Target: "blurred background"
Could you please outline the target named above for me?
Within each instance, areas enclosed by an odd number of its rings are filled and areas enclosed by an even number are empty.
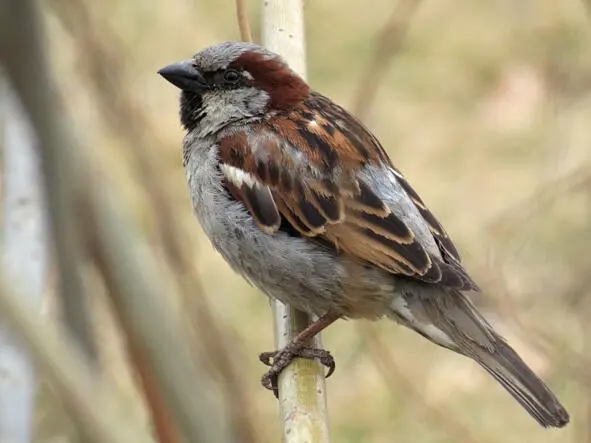
[[[438,217],[460,249],[465,265],[484,292],[476,302],[540,376],[549,384],[571,413],[571,424],[563,430],[542,430],[498,385],[472,362],[435,346],[392,323],[339,322],[323,334],[324,343],[338,361],[338,370],[327,382],[331,437],[334,442],[463,442],[591,442],[591,194],[591,8],[581,0],[423,0],[407,18],[408,29],[363,120],[376,134],[394,161]],[[278,442],[280,433],[276,400],[258,383],[264,367],[258,362],[257,353],[273,349],[272,321],[267,299],[233,272],[209,245],[192,213],[181,163],[182,130],[178,120],[178,91],[155,73],[162,66],[183,59],[216,42],[239,39],[234,2],[189,0],[102,0],[53,0],[44,2],[48,51],[73,129],[100,160],[98,167],[115,183],[149,237],[160,223],[181,226],[185,247],[211,309],[228,334],[250,410],[261,442]],[[374,78],[367,67],[375,51],[376,37],[398,7],[387,0],[322,0],[305,4],[309,79],[311,86],[351,110]],[[121,410],[136,409],[139,417],[145,415],[126,366],[115,325],[97,300],[93,319],[104,366],[130,400]],[[57,400],[46,387],[40,390],[36,423],[37,442],[77,441]],[[152,187],[161,191],[173,209],[173,219],[161,220],[148,201]],[[259,1],[248,2],[254,37],[259,38]],[[156,168],[143,168],[142,157]]]

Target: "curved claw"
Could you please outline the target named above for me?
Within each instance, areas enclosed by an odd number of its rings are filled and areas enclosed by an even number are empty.
[[[271,390],[276,398],[279,398],[278,381],[278,374],[270,373],[272,371],[267,371],[261,378],[261,382],[262,386],[269,390]]]
[[[331,354],[327,351],[327,355],[320,357],[319,359],[322,364],[328,368],[328,372],[326,373],[325,378],[329,378],[334,372],[336,368],[336,363],[334,359]]]
[[[273,391],[274,395],[278,398],[278,387],[277,383],[279,374],[297,357],[309,359],[318,359],[320,363],[327,367],[328,371],[325,377],[328,378],[334,373],[336,366],[334,359],[328,350],[305,347],[294,347],[289,345],[280,351],[266,352],[259,354],[259,360],[271,368],[261,377],[261,383],[265,388]]]
[[[334,372],[336,368],[336,364],[334,359],[330,352],[322,349],[310,348],[302,348],[297,355],[299,357],[309,359],[318,359],[321,364],[328,368],[328,371],[324,378],[330,377]]]

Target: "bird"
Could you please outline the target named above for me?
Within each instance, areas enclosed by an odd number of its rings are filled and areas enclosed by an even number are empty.
[[[469,298],[481,291],[464,267],[459,252],[444,228],[393,162],[373,133],[351,113],[313,89],[277,54],[252,42],[224,42],[205,48],[191,58],[168,65],[157,72],[180,90],[180,122],[185,131],[182,147],[182,158],[194,213],[213,246],[237,273],[270,297],[315,316],[316,320],[283,349],[261,354],[261,360],[271,367],[261,380],[264,386],[277,392],[277,376],[295,357],[318,358],[332,372],[336,364],[328,351],[306,347],[306,341],[339,319],[390,319],[413,330],[434,343],[476,361],[543,427],[564,427],[570,416],[553,393],[481,314]]]

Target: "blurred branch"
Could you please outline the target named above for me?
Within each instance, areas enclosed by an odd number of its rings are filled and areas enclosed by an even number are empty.
[[[233,427],[244,442],[257,442],[261,440],[254,416],[254,409],[243,383],[244,376],[235,363],[229,336],[212,311],[203,293],[194,264],[191,248],[196,246],[187,242],[190,237],[180,220],[169,196],[158,180],[152,179],[162,174],[161,165],[153,153],[161,151],[163,143],[135,96],[130,95],[127,91],[132,91],[125,79],[125,65],[120,61],[128,59],[119,49],[123,46],[117,34],[106,24],[93,19],[83,0],[70,0],[59,2],[54,0],[51,4],[54,11],[64,27],[72,36],[73,43],[78,47],[77,54],[82,71],[89,81],[94,98],[102,117],[125,143],[128,150],[133,156],[132,164],[136,171],[136,175],[156,217],[157,233],[171,268],[175,271],[187,313],[214,368],[215,375],[223,380],[220,386],[229,409]]]
[[[191,354],[181,328],[183,322],[168,300],[175,300],[180,296],[169,276],[160,271],[156,259],[151,254],[148,246],[138,235],[111,194],[98,193],[90,197],[88,212],[90,219],[87,225],[95,258],[110,290],[111,298],[128,332],[128,339],[150,367],[167,406],[174,415],[187,440],[197,442],[205,441],[226,442],[233,441],[222,423],[222,414],[211,395],[212,381],[203,370],[203,362],[196,362],[197,358]]]
[[[236,8],[238,24],[242,41],[253,42],[246,4],[246,0],[236,0]]]
[[[280,410],[283,432],[283,441],[296,443],[303,442],[324,443],[329,441],[324,374],[324,368],[317,362],[304,359],[296,359],[280,374],[278,382],[279,388]],[[262,41],[264,46],[284,57],[293,70],[305,78],[306,70],[303,6],[301,0],[265,0],[261,2],[262,12]],[[274,317],[276,347],[281,349],[310,324],[312,320],[310,316],[278,301],[271,301]],[[314,339],[314,347],[321,348],[320,334]]]
[[[18,281],[26,291],[23,295],[29,297],[26,301],[33,317],[39,315],[45,287],[48,255],[48,245],[38,157],[36,151],[36,138],[18,99],[12,92],[9,85],[0,78],[0,119],[4,125],[4,156],[3,189],[4,193],[3,248],[3,259],[6,272],[14,281]],[[35,369],[28,354],[4,323],[0,322],[0,401],[0,420],[1,440],[6,441],[26,443],[31,441],[32,420],[36,387]]]
[[[45,376],[49,378],[52,386],[60,395],[69,412],[83,427],[85,435],[91,435],[94,443],[127,443],[131,442],[146,443],[152,442],[150,436],[128,416],[121,416],[119,406],[123,400],[115,390],[102,379],[94,377],[95,371],[87,364],[78,347],[73,345],[66,332],[50,321],[42,326],[35,315],[31,313],[30,304],[20,300],[32,299],[32,294],[14,292],[12,288],[8,289],[4,275],[0,274],[0,317],[8,322],[25,344]],[[1,437],[4,442],[6,436],[4,428]],[[27,4],[28,0],[17,0]],[[9,440],[16,442],[21,440]]]
[[[105,277],[118,289],[111,294],[120,314],[133,333],[133,340],[140,348],[153,371],[154,379],[163,394],[185,437],[192,442],[210,441],[221,442],[233,441],[227,434],[227,428],[221,425],[223,415],[207,395],[211,387],[209,378],[195,366],[179,326],[181,321],[172,311],[169,303],[164,302],[166,294],[172,299],[179,296],[168,276],[158,272],[156,261],[145,243],[141,240],[124,215],[122,207],[115,199],[116,193],[104,182],[98,182],[89,169],[88,151],[75,140],[56,111],[57,89],[51,78],[47,62],[41,46],[40,18],[32,0],[16,0],[9,3],[10,8],[0,8],[2,15],[2,57],[9,77],[20,95],[40,140],[49,152],[55,153],[63,161],[60,170],[73,179],[66,184],[80,192],[88,191],[88,198],[80,200],[88,205],[82,213],[91,217],[86,227],[93,226],[98,240],[96,245],[106,267]],[[18,52],[6,50],[15,40],[20,43]],[[126,442],[140,440],[129,437]],[[73,169],[79,172],[73,176]]]
[[[144,396],[144,400],[150,416],[152,427],[158,443],[176,443],[180,442],[177,428],[172,416],[166,406],[165,401],[155,381],[149,365],[144,356],[139,345],[133,339],[134,333],[125,321],[121,316],[119,310],[115,309],[116,320],[119,326],[123,331],[123,336],[124,346],[127,352],[129,360],[132,366],[132,372],[139,379],[140,391]],[[106,282],[108,291],[113,292],[118,290],[110,279]],[[108,268],[105,262],[98,262],[97,265],[102,271],[103,278]],[[99,256],[94,259],[100,260]]]
[[[538,211],[548,206],[558,199],[569,193],[574,192],[580,189],[586,189],[591,187],[591,164],[586,164],[581,167],[573,171],[554,180],[551,180],[543,184],[527,199],[512,207],[504,210],[488,225],[487,230],[492,233],[509,235],[516,229],[522,226],[525,221],[530,218]]]
[[[164,401],[149,369],[140,352],[133,347],[133,344],[128,343],[127,346],[131,353],[130,360],[134,363],[135,372],[140,380],[140,386],[150,413],[151,421],[156,438],[158,443],[177,443],[181,441],[173,419],[165,405]]]
[[[391,357],[389,349],[384,345],[376,333],[374,326],[366,322],[358,322],[358,327],[361,335],[369,347],[370,354],[384,380],[393,392],[396,392],[396,387],[402,388],[405,392],[405,398],[414,400],[421,408],[427,420],[442,430],[452,439],[457,442],[468,443],[483,443],[483,439],[476,436],[467,428],[436,407],[430,404],[425,400],[425,396],[421,389],[395,363]]]
[[[57,256],[60,301],[66,323],[89,359],[96,360],[96,350],[85,304],[84,289],[79,267],[81,260],[79,248],[79,235],[73,211],[74,196],[73,188],[69,185],[75,181],[67,156],[63,156],[63,150],[42,141],[39,145],[46,198],[49,215],[51,237]],[[22,71],[34,73],[38,69],[34,62],[41,53],[41,48],[34,45],[40,23],[40,18],[29,15],[15,6],[15,1],[4,1],[0,18],[1,40],[1,54],[7,65],[7,70],[18,65]],[[52,137],[60,137],[56,129],[51,127],[47,119],[39,115],[29,115],[37,129],[43,127],[43,132],[50,133]],[[29,97],[22,97],[25,102],[38,90],[46,87],[45,79],[40,79],[35,83],[34,90],[28,91]],[[52,112],[59,115],[59,101],[47,93],[47,102],[39,105],[49,105],[49,101],[53,102]],[[22,41],[16,37],[19,29],[32,29],[32,34],[26,34]],[[37,52],[30,57],[22,57],[22,49],[26,46]],[[14,85],[22,92],[13,74],[11,75]],[[14,41],[20,41],[19,45],[15,45]]]
[[[376,47],[372,59],[367,65],[361,76],[361,78],[354,101],[353,112],[359,119],[364,120],[367,118],[370,108],[377,94],[380,85],[384,78],[390,63],[401,47],[415,13],[422,0],[399,0],[387,23],[382,28],[376,38]]]

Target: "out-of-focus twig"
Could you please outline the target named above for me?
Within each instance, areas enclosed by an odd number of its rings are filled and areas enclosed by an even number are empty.
[[[24,295],[28,296],[27,302],[32,316],[39,315],[45,286],[48,255],[45,210],[41,188],[41,177],[36,149],[36,138],[18,98],[11,90],[10,85],[0,78],[0,119],[4,125],[3,188],[3,260],[6,272],[14,281],[18,281],[25,289]],[[0,393],[0,440],[28,443],[31,441],[32,420],[36,387],[36,371],[25,348],[17,340],[5,324],[0,323]]]
[[[250,25],[248,17],[248,12],[246,6],[246,0],[236,0],[236,8],[238,24],[242,41],[252,42],[252,37]]]
[[[81,213],[89,218],[86,229],[96,234],[96,244],[107,267],[106,276],[117,289],[112,295],[120,314],[133,333],[133,340],[141,350],[151,368],[156,382],[186,439],[193,442],[209,441],[222,442],[233,441],[226,427],[222,425],[223,415],[217,404],[210,400],[211,381],[195,362],[180,328],[181,321],[167,301],[166,295],[175,298],[178,294],[168,275],[160,271],[156,260],[147,245],[132,227],[121,205],[115,198],[116,194],[105,181],[99,182],[90,169],[89,153],[82,144],[78,143],[56,111],[57,88],[51,76],[42,46],[43,37],[40,28],[40,17],[33,0],[15,0],[8,3],[10,7],[0,9],[2,22],[1,56],[8,76],[21,98],[25,109],[31,119],[39,140],[51,152],[58,152],[63,161],[62,166],[73,180],[67,185],[79,190],[79,201],[87,204]],[[6,49],[16,41],[21,42],[18,53]],[[125,441],[141,441],[132,437]],[[71,174],[74,169],[79,174]]]
[[[125,348],[129,356],[129,359],[133,367],[132,371],[139,378],[140,390],[144,397],[145,402],[148,409],[157,443],[179,443],[180,441],[177,428],[172,416],[166,407],[161,393],[155,381],[149,366],[138,344],[133,341],[133,331],[131,331],[126,322],[121,317],[118,310],[114,310],[119,327],[124,330],[123,339]],[[118,290],[117,287],[113,287],[112,281],[108,280],[107,285],[111,282],[111,287],[107,288],[110,292]],[[106,263],[98,263],[103,270],[106,268]],[[105,271],[102,272],[104,277]]]
[[[388,21],[380,31],[376,38],[376,47],[372,59],[367,65],[361,76],[354,101],[353,110],[356,116],[362,120],[367,118],[371,105],[375,99],[377,92],[391,61],[401,47],[415,13],[422,0],[399,0]]]
[[[93,377],[94,371],[86,362],[78,347],[74,345],[64,330],[51,322],[42,326],[27,304],[23,300],[30,298],[29,294],[20,293],[7,285],[4,276],[0,272],[0,315],[3,321],[7,321],[26,346],[45,376],[50,380],[52,386],[59,394],[72,417],[83,426],[85,435],[92,435],[92,441],[98,443],[152,443],[152,439],[132,417],[120,415],[118,406],[123,401],[122,396],[103,380]],[[17,0],[27,4],[29,0]],[[5,437],[4,430],[1,437]]]
[[[390,352],[378,336],[373,326],[366,322],[358,322],[358,328],[363,339],[368,344],[370,353],[373,359],[376,363],[378,369],[387,385],[394,391],[399,387],[405,391],[405,399],[412,399],[421,407],[427,420],[442,430],[455,441],[466,443],[483,443],[485,440],[476,437],[473,432],[457,421],[434,406],[430,404],[424,399],[424,395],[420,388],[398,367],[390,356]]]
[[[552,203],[557,199],[583,188],[587,188],[591,186],[591,164],[586,164],[567,174],[543,184],[535,191],[533,195],[513,207],[506,209],[489,224],[488,229],[492,233],[503,234],[507,235],[512,233],[514,229],[523,226],[523,222],[530,217],[536,212]]]
[[[142,391],[149,409],[153,428],[158,443],[178,443],[180,440],[174,421],[168,410],[163,403],[161,395],[150,371],[148,366],[142,358],[142,354],[138,351],[134,351],[132,343],[128,343],[127,347],[132,347],[130,352],[131,358],[134,363],[136,373],[139,377]]]
[[[128,339],[140,358],[145,358],[153,375],[159,382],[159,391],[163,397],[166,405],[174,415],[179,426],[189,441],[205,441],[228,442],[232,440],[222,424],[222,416],[211,395],[211,380],[204,372],[204,363],[194,364],[197,358],[193,357],[180,327],[183,323],[179,315],[166,300],[177,296],[175,285],[159,268],[146,243],[138,236],[122,213],[122,209],[110,194],[94,194],[88,208],[89,219],[88,232],[92,237],[92,251],[107,284],[111,298],[128,332]],[[161,276],[157,280],[148,276]]]
[[[191,250],[186,240],[190,236],[180,221],[172,202],[159,180],[153,179],[161,173],[161,167],[154,155],[164,144],[135,98],[125,91],[134,90],[128,86],[125,77],[124,66],[120,61],[128,59],[119,50],[122,46],[116,33],[105,24],[93,19],[83,0],[69,0],[64,2],[52,1],[52,8],[66,30],[71,33],[78,50],[79,63],[94,93],[95,102],[107,123],[125,143],[133,157],[137,176],[156,216],[157,233],[171,268],[174,269],[187,311],[187,316],[192,322],[198,336],[215,368],[216,375],[223,380],[221,387],[229,408],[233,426],[244,442],[257,442],[261,440],[255,422],[252,404],[244,388],[243,375],[234,360],[231,341],[203,295],[199,278],[194,265]]]
[[[322,366],[311,360],[297,359],[280,373],[278,382],[279,388],[280,410],[283,432],[283,443],[298,443],[309,442],[320,443],[327,443],[329,438],[324,375]],[[269,49],[282,55],[293,70],[302,76],[306,77],[306,70],[303,5],[301,0],[265,0],[260,2],[262,7],[262,42]],[[283,348],[300,332],[308,326],[312,320],[310,316],[278,301],[272,301],[275,329],[275,341],[278,349]],[[315,347],[322,346],[318,335],[313,342]]]

